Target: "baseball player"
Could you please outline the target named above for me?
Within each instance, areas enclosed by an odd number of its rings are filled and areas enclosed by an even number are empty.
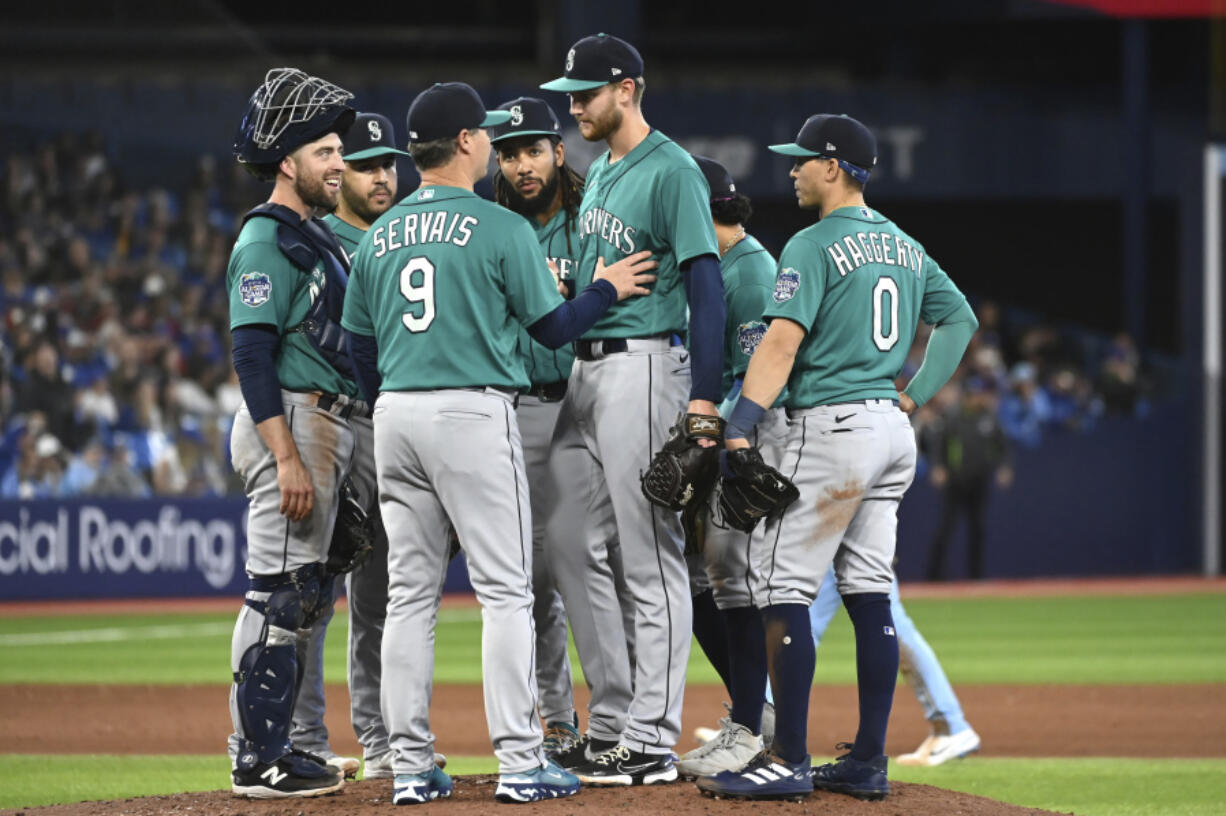
[[[932,731],[915,751],[897,757],[899,765],[932,767],[979,750],[982,741],[966,719],[958,699],[934,652],[907,613],[900,600],[897,578],[890,589],[890,610],[899,643],[901,671],[924,710]],[[827,572],[814,603],[809,608],[810,626],[816,650],[820,645],[821,639],[841,604],[835,574],[832,567]],[[768,687],[762,732],[763,743],[769,744],[774,737],[773,702]],[[694,735],[706,745],[720,737],[725,729],[697,728]],[[771,723],[767,723],[767,711],[772,715]]]
[[[570,111],[586,141],[605,141],[609,148],[589,167],[579,219],[580,251],[575,277],[580,285],[589,281],[599,261],[611,262],[648,248],[659,260],[659,277],[652,296],[617,305],[575,344],[576,360],[558,421],[551,467],[555,483],[562,483],[568,473],[592,474],[574,485],[567,501],[585,509],[578,537],[567,512],[556,508],[549,521],[546,546],[591,692],[586,738],[559,758],[587,785],[665,784],[678,778],[672,752],[678,740],[692,617],[680,521],[676,513],[648,503],[641,492],[639,477],[680,412],[715,416],[723,364],[724,298],[715,236],[707,210],[707,188],[695,163],[685,151],[645,121],[641,107],[644,84],[642,58],[631,44],[603,33],[578,40],[566,56],[565,75],[540,87],[570,94]],[[633,633],[625,632],[621,603],[634,606]],[[681,344],[681,333],[688,333],[689,349]],[[632,664],[626,638],[634,644]]]
[[[647,293],[646,252],[599,271],[599,278],[569,302],[561,298],[532,228],[521,216],[476,196],[471,187],[486,174],[491,146],[486,128],[509,121],[510,112],[488,112],[476,92],[464,83],[438,83],[415,97],[407,116],[410,152],[422,176],[421,186],[377,220],[357,250],[342,323],[352,334],[352,350],[363,392],[379,395],[374,416],[375,453],[381,513],[389,535],[389,598],[382,653],[384,677],[381,700],[393,756],[395,804],[420,803],[451,795],[452,781],[434,763],[428,712],[433,670],[433,631],[448,555],[448,518],[454,523],[483,612],[484,707],[501,776],[494,795],[501,801],[526,802],[576,794],[579,780],[545,759],[534,672],[531,511],[514,403],[518,392],[530,384],[516,347],[520,325],[547,347],[560,347],[588,329],[618,298]]]
[[[953,372],[978,324],[963,295],[917,242],[864,202],[863,188],[876,161],[876,140],[863,124],[846,116],[819,115],[808,118],[794,143],[770,147],[796,159],[791,172],[800,207],[819,211],[821,221],[792,237],[781,254],[774,292],[765,314],[771,326],[753,356],[726,432],[728,453],[751,447],[746,437],[786,385],[790,435],[780,469],[799,489],[799,499],[766,523],[766,545],[754,553],[754,593],[765,627],[767,665],[777,710],[774,745],[743,769],[700,778],[697,786],[709,794],[752,798],[805,796],[815,787],[865,798],[881,798],[889,792],[884,742],[900,658],[890,607],[898,503],[914,476],[917,446],[907,415],[934,395]],[[855,629],[860,725],[849,751],[832,763],[811,769],[806,740],[808,701],[815,664],[808,611],[832,562],[839,592]],[[923,365],[901,393],[893,388],[920,319],[934,325]]]
[[[374,468],[373,425],[369,415],[355,415],[350,418],[356,446],[351,475],[361,501],[376,519],[375,551],[345,578],[349,608],[348,673],[352,726],[363,749],[366,779],[392,777],[391,755],[380,710],[381,642],[387,603],[387,536],[377,513],[377,488]],[[345,168],[336,210],[322,219],[336,236],[349,259],[372,222],[393,205],[397,190],[396,156],[409,156],[395,147],[394,127],[384,115],[359,112],[343,140]],[[329,607],[312,637],[302,687],[295,708],[293,741],[325,759],[348,776],[355,776],[359,766],[358,759],[335,756],[329,749],[324,725],[323,650],[324,628],[333,615]]]
[[[761,525],[752,534],[707,522],[701,554],[690,557],[695,636],[725,684],[733,703],[729,716],[721,719],[719,732],[701,746],[682,756],[677,769],[684,776],[702,776],[743,767],[761,751],[763,677],[759,671],[763,658],[747,658],[763,649],[761,618],[753,603],[747,578],[752,539],[760,540],[764,534]],[[774,288],[775,258],[744,228],[753,212],[749,198],[738,192],[728,170],[710,158],[694,156],[711,192],[709,208],[720,252],[727,314],[722,392],[734,402],[753,351],[767,330],[762,317]],[[754,439],[768,464],[779,464],[787,436],[787,419],[782,403],[778,401],[754,431]],[[757,684],[757,689],[746,695],[740,685]],[[746,711],[746,698],[758,707]]]
[[[235,417],[231,442],[232,461],[249,501],[247,533],[249,590],[233,632],[231,710],[235,732],[230,741],[234,793],[255,798],[314,796],[338,790],[344,782],[340,772],[290,742],[291,719],[302,667],[298,659],[332,602],[333,577],[324,569],[338,504],[338,492],[354,457],[354,434],[349,419],[368,410],[357,398],[344,335],[339,326],[348,262],[331,232],[312,216],[315,210],[336,207],[343,171],[341,136],[355,119],[348,91],[289,67],[270,70],[249,103],[235,141],[236,158],[260,178],[275,182],[270,200],[247,215],[231,256],[227,273],[234,361],[244,399]]]
[[[545,723],[544,751],[551,757],[569,749],[579,741],[567,644],[567,627],[564,608],[543,550],[546,519],[555,505],[566,505],[573,513],[582,511],[565,499],[567,486],[587,477],[577,472],[555,485],[550,481],[549,464],[552,437],[575,355],[570,347],[546,349],[521,328],[518,348],[531,385],[520,394],[516,411],[530,491],[533,523],[533,615],[536,633],[536,677],[540,695],[540,714]],[[573,266],[578,253],[578,213],[583,191],[583,180],[566,162],[558,119],[547,103],[537,98],[517,98],[498,107],[511,115],[507,123],[490,131],[499,167],[494,183],[496,202],[524,216],[533,228],[547,259],[557,268],[560,279],[573,286]],[[578,530],[579,517],[571,525]]]

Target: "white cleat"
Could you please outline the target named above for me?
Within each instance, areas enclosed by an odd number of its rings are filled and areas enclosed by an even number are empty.
[[[326,764],[330,767],[335,769],[346,779],[355,779],[361,767],[361,763],[359,759],[352,757],[347,757],[335,755],[331,755],[326,758]]]
[[[747,728],[726,717],[720,720],[721,728],[716,737],[681,757],[676,766],[679,773],[686,777],[697,777],[713,775],[726,771],[738,771],[743,768],[762,751],[762,740]]]
[[[911,766],[935,767],[949,760],[962,757],[979,750],[981,743],[980,736],[969,727],[956,734],[948,735],[929,735],[914,752],[899,756],[896,761],[898,765]]]

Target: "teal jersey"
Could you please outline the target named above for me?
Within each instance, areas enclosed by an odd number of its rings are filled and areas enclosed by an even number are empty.
[[[864,399],[897,399],[894,381],[903,367],[915,335],[918,319],[934,325],[969,307],[960,291],[920,244],[879,213],[867,207],[843,207],[792,237],[781,254],[774,290],[765,314],[768,319],[784,317],[806,329],[789,381],[788,407],[803,408]]]
[[[443,186],[423,186],[376,220],[354,257],[341,325],[352,332],[377,338],[378,366],[384,391],[440,389],[491,386],[518,390],[530,385],[517,346],[520,327],[531,325],[562,303],[533,230],[524,218],[465,189]]]
[[[282,388],[297,391],[318,391],[331,394],[357,395],[357,384],[338,373],[317,351],[304,334],[289,331],[301,323],[314,301],[329,283],[321,260],[308,274],[294,266],[278,248],[276,234],[278,222],[268,217],[252,217],[243,225],[231,255],[227,271],[226,283],[230,306],[230,329],[253,325],[271,325],[281,336],[275,360],[277,377]]]
[[[727,252],[721,260],[727,316],[722,392],[727,397],[736,379],[744,376],[751,356],[765,334],[766,326],[763,315],[774,287],[776,261],[753,236],[747,235]]]
[[[329,213],[322,219],[337,237],[350,262],[356,253],[358,245],[367,232],[342,220],[334,214]]]
[[[532,384],[541,385],[568,379],[575,359],[573,349],[569,344],[558,349],[550,349],[534,341],[526,331],[520,328],[519,347],[528,377]],[[575,258],[578,254],[579,245],[577,222],[573,221],[569,231],[566,227],[566,213],[564,209],[560,210],[543,226],[534,218],[527,219],[536,232],[537,238],[546,257],[557,265],[560,276],[564,280],[573,278]]]
[[[650,336],[672,332],[684,333],[687,326],[687,301],[680,270],[681,263],[707,253],[719,258],[710,214],[708,185],[694,161],[680,146],[654,129],[639,145],[613,164],[607,151],[592,163],[587,174],[579,221],[580,251],[576,280],[580,290],[592,281],[598,256],[610,265],[636,252],[650,250],[659,264],[651,295],[629,298],[613,306],[584,336],[588,339]]]

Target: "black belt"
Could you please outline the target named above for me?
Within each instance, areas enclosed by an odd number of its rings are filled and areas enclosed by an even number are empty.
[[[627,352],[628,348],[627,339],[658,339],[673,338],[672,346],[682,345],[680,337],[674,333],[669,332],[645,337],[597,339],[589,340],[582,339],[574,341],[573,346],[576,357],[580,360],[586,362],[595,361],[611,354]]]
[[[360,418],[371,418],[373,414],[371,407],[362,401],[351,400],[341,405],[339,396],[328,394],[321,394],[316,403],[316,407],[347,420],[356,414]]]
[[[566,394],[568,382],[567,380],[560,380],[555,382],[540,384],[533,384],[528,388],[520,391],[521,395],[535,397],[543,402],[557,402],[562,400]]]
[[[861,400],[847,400],[836,403],[826,404],[822,406],[812,406],[808,408],[790,408],[786,409],[788,417],[792,418],[801,413],[816,407],[824,407],[827,405],[853,405],[858,404],[867,406],[870,403],[875,403],[887,399],[896,407],[900,407],[899,400],[892,398],[879,398],[881,399]]]

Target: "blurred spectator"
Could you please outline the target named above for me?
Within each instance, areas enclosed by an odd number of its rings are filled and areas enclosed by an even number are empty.
[[[972,579],[983,578],[986,508],[992,484],[1006,489],[1012,482],[1009,448],[997,417],[996,397],[990,383],[974,377],[965,383],[965,398],[951,411],[944,414],[933,432],[931,481],[944,491],[941,519],[932,543],[928,568],[928,580],[945,579],[948,546],[961,516],[965,516],[968,524],[968,573]]]
[[[1034,365],[1028,362],[1019,362],[1011,370],[1008,383],[1009,389],[1000,401],[999,418],[1004,433],[1011,439],[1029,447],[1037,447],[1041,439],[1043,426],[1051,420],[1052,410],[1047,395],[1039,386]]]
[[[1144,397],[1147,390],[1140,371],[1140,356],[1129,334],[1121,333],[1114,338],[1108,349],[1096,382],[1096,390],[1101,395],[1104,412],[1108,415],[1131,416],[1146,410]]]
[[[148,484],[138,472],[133,454],[127,447],[117,446],[111,452],[108,464],[93,485],[92,494],[115,497],[138,498],[150,496],[152,492]]]
[[[72,458],[61,482],[59,495],[65,497],[85,495],[91,492],[102,473],[106,460],[105,448],[101,441],[96,438],[90,440],[79,454]]]
[[[49,431],[57,438],[71,439],[74,433],[73,411],[74,393],[71,385],[64,380],[59,366],[59,353],[50,341],[43,340],[27,359],[25,366],[25,381],[19,391],[16,405],[17,411],[25,413],[36,411],[46,416]]]

